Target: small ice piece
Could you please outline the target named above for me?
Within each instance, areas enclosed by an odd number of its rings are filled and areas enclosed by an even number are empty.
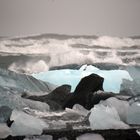
[[[5,138],[11,134],[11,130],[10,129],[6,124],[7,123],[0,123],[0,139]]]
[[[89,133],[85,133],[87,134],[84,134],[76,138],[76,140],[104,140],[104,138],[99,134]]]
[[[129,124],[133,124],[140,125],[140,103],[138,102],[134,102],[134,103],[130,105],[128,112],[127,121]]]
[[[140,130],[136,130],[136,132],[140,137]]]
[[[27,114],[21,111],[13,110],[10,120],[14,120],[13,124],[11,125],[12,135],[12,136],[16,136],[31,135],[38,135],[42,134],[43,127],[44,128],[48,127],[48,125],[42,120],[33,116]]]
[[[72,109],[76,111],[80,114],[84,116],[87,116],[89,112],[89,111],[82,106],[78,104],[75,104]]]
[[[96,130],[111,129],[128,129],[129,127],[128,125],[121,121],[119,115],[117,111],[114,107],[105,106],[101,104],[97,104],[99,105],[95,105],[94,108],[91,109],[91,115],[90,113],[89,120],[91,129]]]

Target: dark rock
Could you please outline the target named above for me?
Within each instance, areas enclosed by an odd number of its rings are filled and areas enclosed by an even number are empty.
[[[82,79],[81,80],[77,86],[73,94],[72,93],[72,97],[68,100],[64,106],[65,109],[67,107],[72,108],[74,104],[79,104],[86,108],[87,109],[91,109],[94,105],[95,104],[99,103],[100,100],[109,98],[111,96],[106,96],[106,97],[103,95],[94,95],[93,93],[99,90],[103,90],[103,84],[104,78],[103,78],[96,74],[92,74],[88,76],[87,76]],[[96,98],[97,100],[97,101],[95,100]],[[102,96],[104,97],[101,97]]]
[[[87,91],[87,96],[83,96],[73,95],[73,97],[69,99],[69,101],[65,104],[64,108],[69,107],[67,108],[71,108],[74,106],[72,105],[78,104],[82,105],[84,107],[89,110],[93,107],[94,107],[94,105],[98,104],[101,100],[105,100],[111,97],[112,97],[116,96],[112,93],[107,93],[101,92],[103,93],[98,93],[94,92],[96,93],[89,92],[89,94]],[[84,91],[83,94],[84,95],[85,95]]]
[[[38,96],[21,96],[28,99],[32,99],[32,100],[44,102],[48,104],[49,104],[51,110],[61,110],[64,105],[64,103],[65,105],[67,101],[71,95],[70,93],[71,87],[70,85],[63,85],[59,87],[58,87],[50,93],[46,95]]]
[[[48,104],[49,104],[51,110],[61,110],[67,108],[65,107],[72,108],[74,104],[79,104],[81,105],[87,109],[91,109],[94,105],[99,103],[101,99],[102,100],[105,100],[110,97],[114,96],[114,94],[113,93],[103,94],[105,93],[99,94],[94,93],[99,90],[102,90],[103,92],[103,84],[104,78],[103,78],[96,74],[92,74],[88,76],[87,76],[82,79],[81,80],[77,86],[74,92],[75,93],[70,93],[71,87],[72,86],[67,85],[63,85],[59,87],[54,90],[49,94],[40,96],[30,96],[26,95],[22,96],[22,97],[38,101],[44,102]]]
[[[8,136],[7,138],[1,139],[4,140],[24,140],[25,138],[25,136]]]
[[[99,90],[103,90],[103,84],[104,78],[103,78],[100,76],[96,74],[92,74],[90,75],[85,77],[81,79],[81,80],[77,86],[74,92],[74,94],[81,94],[81,92],[94,92]]]

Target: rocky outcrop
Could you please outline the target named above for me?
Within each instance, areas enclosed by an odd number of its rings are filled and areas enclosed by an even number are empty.
[[[72,108],[74,104],[79,104],[86,108],[86,109],[90,109],[91,108],[102,99],[105,98],[105,99],[109,97],[104,98],[106,97],[99,98],[103,95],[97,95],[93,93],[99,90],[103,90],[103,84],[104,78],[103,78],[96,74],[92,74],[88,76],[87,76],[82,79],[81,80],[77,86],[73,94],[72,95],[72,96],[67,102],[64,107],[65,108],[67,107]],[[94,99],[98,99],[97,101]]]
[[[101,100],[105,100],[110,97],[114,96],[114,94],[112,93],[104,94],[103,92],[99,94],[98,92],[98,94],[95,92],[100,90],[103,91],[103,84],[104,78],[96,74],[92,74],[90,75],[85,77],[80,81],[75,90],[74,93],[70,93],[71,87],[70,85],[63,85],[59,87],[54,90],[49,94],[40,96],[24,96],[24,98],[27,98],[33,100],[44,102],[48,104],[49,104],[51,110],[56,110],[65,109],[66,107],[71,108],[76,104],[80,104],[81,105],[87,109],[91,109],[94,105],[99,103]]]
[[[40,96],[29,96],[25,97],[27,96],[23,97],[26,98],[37,101],[44,102],[48,104],[49,104],[51,110],[61,110],[64,105],[65,105],[67,101],[71,96],[70,92],[71,88],[71,86],[69,85],[63,85],[59,87],[58,87],[49,94]]]

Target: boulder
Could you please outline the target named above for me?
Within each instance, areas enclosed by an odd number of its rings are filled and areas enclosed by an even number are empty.
[[[51,110],[59,110],[63,108],[64,104],[66,104],[67,100],[70,98],[71,94],[70,95],[71,86],[69,85],[63,85],[59,87],[58,87],[50,93],[46,95],[38,96],[24,96],[24,98],[25,98],[38,101],[44,102],[48,104],[49,104]]]
[[[74,92],[76,94],[81,94],[81,92],[94,92],[99,90],[103,90],[103,86],[104,78],[103,78],[100,76],[96,74],[92,74],[90,75],[85,77],[81,79],[81,80],[77,86]]]
[[[71,97],[66,103],[64,107],[64,108],[69,107],[67,108],[72,108],[74,104],[79,104],[86,108],[87,109],[91,109],[94,105],[95,104],[100,103],[98,102],[102,99],[107,99],[108,97],[109,96],[105,97],[104,94],[102,98],[101,96],[103,95],[97,95],[95,94],[94,96],[94,92],[98,91],[99,90],[103,90],[103,84],[104,78],[103,78],[96,74],[92,74],[88,76],[87,76],[82,79],[81,80],[77,86],[74,92]],[[96,99],[98,100],[95,100]]]

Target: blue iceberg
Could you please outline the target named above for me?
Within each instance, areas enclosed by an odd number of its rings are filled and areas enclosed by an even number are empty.
[[[104,78],[104,80],[103,87],[106,92],[110,92],[119,93],[121,84],[124,78],[125,79],[132,81],[133,80],[127,71],[123,70],[101,70],[95,67],[96,66],[88,65],[84,65],[78,70],[67,69],[57,70],[53,70],[45,72],[37,73],[38,74],[33,74],[31,75],[37,79],[48,82],[49,80],[49,82],[59,86],[64,84],[68,84],[72,86],[72,91],[74,91],[77,85],[83,77],[87,76],[93,73],[97,74]]]

